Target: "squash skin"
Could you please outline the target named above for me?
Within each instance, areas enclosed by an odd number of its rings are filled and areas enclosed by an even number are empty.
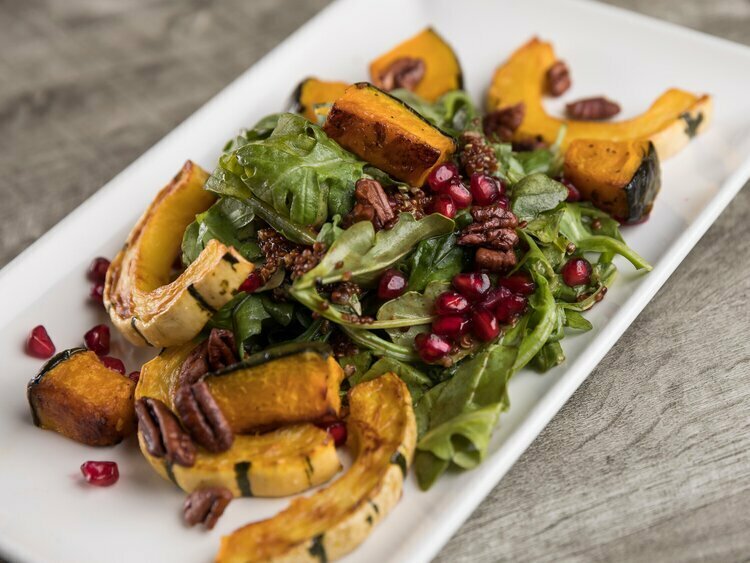
[[[368,83],[357,83],[347,88],[343,96],[338,98],[331,109],[324,125],[324,131],[344,148],[394,177],[415,187],[421,187],[432,169],[451,158],[456,149],[456,141],[432,125],[404,103]]]
[[[185,229],[195,218],[196,214],[206,210],[215,200],[215,196],[202,188],[209,174],[190,161],[156,197],[131,231],[124,249],[118,253],[107,272],[104,294],[104,304],[115,327],[134,345],[162,347],[176,345],[188,341],[197,335],[216,309],[228,302],[241,284],[253,269],[253,265],[233,249],[215,240],[209,242],[196,260],[171,284],[169,277],[174,260],[179,256],[182,237]]]
[[[232,446],[226,452],[212,453],[198,446],[195,465],[187,467],[167,463],[163,458],[156,458],[147,451],[142,434],[137,433],[141,452],[156,472],[188,493],[198,488],[209,486],[220,486],[229,489],[235,497],[244,496],[275,497],[293,495],[326,482],[341,469],[333,440],[325,431],[311,424],[295,424],[265,434],[235,435]],[[158,398],[174,411],[174,393],[180,368],[197,343],[193,341],[178,347],[169,348],[143,366],[135,394],[136,400],[145,397]]]
[[[97,447],[114,445],[135,431],[134,394],[135,384],[127,377],[105,366],[94,353],[81,348],[74,348],[60,353],[50,359],[27,385],[27,394],[34,423],[38,427],[54,431],[80,443]]]
[[[435,101],[442,95],[450,91],[463,88],[463,73],[459,60],[451,46],[430,26],[423,30],[372,61],[369,66],[370,81],[377,87],[382,87],[380,79],[383,72],[396,60],[404,57],[421,59],[425,65],[425,73],[423,77],[413,90],[415,94],[431,102]]]
[[[584,198],[624,223],[633,223],[641,221],[648,217],[661,185],[661,176],[658,156],[651,141],[623,141],[619,142],[595,140],[576,140],[571,143],[565,155],[564,166],[564,176],[576,186]]]
[[[416,425],[409,392],[404,383],[392,372],[368,382],[357,385],[349,393],[351,411],[347,423],[349,439],[355,458],[349,470],[334,483],[310,496],[293,500],[288,508],[271,518],[249,524],[224,537],[216,561],[220,563],[235,563],[251,561],[317,562],[334,560],[352,551],[367,537],[373,528],[393,508],[400,498],[406,470],[411,463],[416,443]]]
[[[487,108],[492,110],[517,104],[521,102],[525,103],[525,115],[520,127],[514,132],[514,140],[519,141],[539,135],[548,143],[554,143],[561,126],[566,125],[566,133],[561,146],[565,150],[572,141],[579,139],[592,139],[616,141],[643,139],[651,140],[660,159],[665,160],[680,151],[696,135],[704,131],[712,121],[713,99],[707,95],[698,96],[678,89],[667,90],[643,113],[631,119],[617,122],[597,122],[560,119],[548,115],[544,109],[542,101],[545,91],[546,71],[558,59],[550,43],[533,38],[511,55],[509,59],[496,70],[487,98]],[[688,125],[699,119],[700,123],[695,128]]]
[[[335,81],[323,81],[313,77],[308,77],[300,82],[295,89],[292,98],[293,111],[302,115],[313,123],[318,123],[318,116],[327,116],[328,108],[324,112],[322,107],[316,110],[316,105],[325,104],[333,104],[337,98],[341,96],[349,85],[348,83]]]

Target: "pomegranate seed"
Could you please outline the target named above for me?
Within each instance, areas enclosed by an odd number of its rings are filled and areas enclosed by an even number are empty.
[[[118,372],[123,375],[125,375],[125,368],[124,364],[120,359],[109,356],[101,356],[100,360],[104,366],[108,368]]]
[[[504,324],[510,324],[514,319],[525,311],[528,301],[523,295],[509,292],[507,295],[500,299],[498,301],[494,310],[497,320]]]
[[[26,341],[26,353],[31,356],[42,359],[47,359],[53,356],[56,350],[54,345],[46,330],[41,324],[32,329]]]
[[[457,210],[456,206],[453,200],[450,196],[444,194],[440,194],[434,200],[432,208],[433,213],[439,213],[451,219],[455,217]]]
[[[499,335],[500,329],[498,321],[492,312],[484,307],[479,306],[472,312],[472,331],[476,337],[485,342],[493,340]]]
[[[569,202],[576,202],[581,199],[581,195],[579,191],[572,182],[564,178],[561,178],[560,181],[563,185],[565,185],[568,190],[568,195],[566,201]]]
[[[437,315],[449,315],[465,312],[469,306],[469,304],[465,297],[458,293],[453,291],[447,291],[438,296],[435,301],[435,311]]]
[[[426,363],[431,363],[439,360],[447,355],[450,351],[451,345],[445,338],[433,333],[419,333],[415,339],[415,347],[421,359]]]
[[[500,192],[497,181],[493,177],[478,173],[474,173],[471,177],[470,189],[474,204],[482,206],[490,205],[498,199]]]
[[[459,172],[457,166],[452,163],[444,163],[433,170],[429,175],[426,182],[433,191],[439,191],[448,186],[453,179],[459,177]]]
[[[327,426],[325,429],[333,439],[335,447],[339,447],[345,444],[348,435],[346,426],[343,422],[337,421]]]
[[[561,270],[561,273],[564,281],[568,286],[587,285],[590,281],[592,270],[591,264],[585,258],[572,258],[565,263]]]
[[[497,287],[489,290],[487,294],[481,302],[484,307],[490,309],[494,309],[498,302],[509,297],[511,292],[508,288],[502,287]]]
[[[99,303],[103,303],[104,283],[97,282],[91,287],[90,294],[90,298],[94,301]]]
[[[246,279],[239,287],[238,290],[249,293],[253,293],[263,285],[263,279],[261,275],[256,272],[252,272]]]
[[[509,209],[510,205],[510,201],[508,197],[502,194],[494,204],[501,208],[506,210]]]
[[[451,197],[457,209],[463,209],[471,205],[472,201],[472,197],[470,192],[460,180],[457,180],[452,182],[440,192],[443,194]]]
[[[513,292],[525,295],[529,295],[533,293],[535,289],[535,284],[530,275],[524,272],[518,272],[506,277],[498,279],[498,286],[507,288]]]
[[[91,263],[88,269],[87,278],[93,282],[102,283],[105,281],[106,273],[110,265],[110,261],[103,257],[96,257]]]
[[[449,315],[438,317],[432,324],[432,331],[438,335],[447,337],[454,340],[466,333],[470,326],[470,322],[468,318],[462,315],[455,314],[457,315]]]
[[[490,279],[488,275],[484,273],[461,273],[454,276],[452,282],[453,287],[462,295],[471,301],[477,301],[487,294],[490,288]]]
[[[140,376],[140,371],[134,371],[128,374],[128,378],[132,381],[137,384],[139,380]]]
[[[95,326],[84,334],[84,342],[86,347],[100,356],[108,354],[110,349],[110,331],[107,325],[100,324]]]
[[[384,272],[380,279],[378,287],[378,297],[384,300],[393,299],[403,294],[406,289],[407,284],[407,280],[403,273],[395,269],[389,269]]]
[[[106,487],[115,484],[119,478],[119,472],[117,463],[108,461],[86,461],[80,467],[82,475],[88,483],[95,486]]]

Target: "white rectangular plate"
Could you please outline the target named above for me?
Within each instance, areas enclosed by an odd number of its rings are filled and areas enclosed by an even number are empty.
[[[650,222],[624,230],[628,242],[656,267],[648,276],[637,275],[624,263],[615,286],[589,316],[596,330],[564,339],[567,362],[549,374],[521,373],[511,383],[512,408],[502,416],[485,461],[476,471],[448,474],[428,493],[419,492],[412,476],[396,509],[348,560],[364,562],[430,560],[483,499],[607,352],[750,176],[750,49],[602,5],[573,1],[495,2],[439,0],[341,0],[317,16],[157,144],[0,273],[0,356],[3,369],[0,379],[0,551],[13,560],[43,562],[160,561],[211,561],[222,535],[251,520],[272,515],[287,502],[253,499],[235,501],[212,533],[185,529],[179,516],[183,495],[156,476],[140,456],[133,440],[112,449],[93,450],[32,426],[24,388],[41,363],[23,354],[24,337],[37,323],[46,325],[59,350],[79,344],[86,329],[104,319],[103,312],[87,304],[86,266],[94,255],[113,256],[141,211],[188,157],[211,170],[225,141],[241,128],[282,107],[297,81],[309,75],[354,81],[365,79],[368,60],[430,23],[456,48],[464,68],[467,89],[480,101],[495,67],[534,33],[553,41],[559,55],[571,64],[574,86],[567,98],[604,93],[623,103],[625,118],[643,111],[662,90],[674,86],[715,95],[716,113],[712,129],[663,166],[663,187]],[[117,460],[122,477],[115,487],[101,490],[81,484],[78,466],[87,459]],[[120,341],[113,351],[137,369],[136,360]]]

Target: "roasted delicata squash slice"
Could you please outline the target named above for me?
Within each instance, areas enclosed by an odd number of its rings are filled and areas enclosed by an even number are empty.
[[[267,430],[290,424],[305,422],[325,422],[339,417],[341,406],[339,388],[344,376],[343,370],[333,357],[329,346],[322,343],[289,343],[250,356],[244,361],[217,372],[205,375],[205,380],[211,394],[233,431],[239,433]],[[180,369],[197,342],[191,342],[181,346],[166,349],[158,356],[143,366],[135,397],[166,397],[163,402],[176,412],[174,400]]]
[[[457,148],[454,139],[429,123],[406,104],[368,83],[357,83],[347,88],[343,95],[336,100],[324,124],[324,130],[333,139],[346,149],[397,179],[416,187],[421,187],[432,169],[450,158]]]
[[[319,116],[326,117],[330,109],[330,105],[334,103],[336,99],[342,95],[349,84],[344,82],[330,81],[324,81],[313,77],[309,77],[301,81],[294,91],[292,98],[293,111],[302,115],[313,123],[318,123]]]
[[[235,563],[253,561],[330,561],[345,555],[362,543],[376,524],[387,515],[401,497],[404,478],[413,456],[416,438],[416,425],[409,392],[406,386],[395,374],[389,373],[368,382],[357,385],[349,393],[350,414],[347,422],[349,441],[354,457],[353,464],[345,474],[330,486],[308,497],[295,499],[288,508],[269,519],[249,524],[224,537],[216,560],[221,563]]]
[[[278,497],[296,494],[326,482],[338,472],[341,467],[333,440],[326,431],[311,424],[297,424],[259,435],[237,435],[229,450],[215,454],[198,447],[194,465],[186,467],[152,456],[147,450],[143,437],[139,432],[139,443],[143,454],[155,470],[163,477],[171,481],[188,493],[201,488],[218,486],[228,488],[235,496]]]
[[[75,348],[61,352],[49,360],[27,386],[27,394],[34,423],[41,428],[52,430],[81,443],[92,446],[108,446],[116,444],[135,430],[134,397],[135,384],[127,377],[105,366],[95,353],[81,348]]]
[[[576,186],[584,198],[623,222],[637,222],[648,216],[652,208],[654,200],[660,188],[661,180],[659,160],[653,145],[649,140],[616,141],[579,139],[570,143],[564,157],[564,176]]]
[[[432,28],[428,27],[371,62],[369,69],[371,83],[382,89],[389,90],[394,72],[398,73],[398,65],[405,63],[419,64],[422,70],[420,79],[411,89],[414,93],[427,100],[433,102],[443,94],[463,87],[463,73],[457,57],[450,45]],[[392,86],[399,87],[398,83]]]
[[[124,248],[115,258],[107,273],[104,294],[104,302],[113,323],[130,342],[137,346],[173,346],[190,340],[197,335],[216,310],[231,299],[239,286],[253,269],[253,265],[232,248],[214,240],[209,242],[196,260],[174,281],[169,280],[175,259],[179,256],[182,238],[186,227],[194,220],[196,215],[208,209],[215,200],[215,195],[202,189],[209,174],[191,162],[187,162],[181,171],[157,196],[132,230]]]
[[[712,117],[712,98],[707,95],[697,95],[678,89],[667,90],[643,113],[631,119],[617,122],[605,122],[581,121],[555,118],[546,113],[542,101],[546,86],[546,72],[558,60],[551,44],[534,38],[513,53],[509,60],[497,69],[488,93],[487,104],[489,111],[515,105],[523,101],[525,108],[525,115],[521,124],[514,134],[514,140],[522,141],[539,135],[550,144],[554,142],[562,126],[567,126],[562,145],[564,150],[577,139],[618,141],[635,140],[651,140],[660,159],[664,160],[678,152],[694,137],[708,127]]]

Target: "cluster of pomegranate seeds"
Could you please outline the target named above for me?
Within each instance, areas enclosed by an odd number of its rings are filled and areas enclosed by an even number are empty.
[[[565,185],[568,190],[568,196],[566,200],[568,202],[577,202],[581,200],[581,195],[579,191],[573,183],[568,180],[564,178],[560,178],[560,182]]]
[[[431,190],[437,194],[432,206],[432,211],[443,214],[447,217],[451,218],[455,216],[457,210],[466,208],[472,204],[472,194],[468,188],[462,182],[459,171],[456,165],[452,163],[444,163],[433,170],[427,178],[427,184]]]
[[[110,331],[107,325],[101,324],[95,326],[84,334],[84,342],[86,347],[100,356],[108,354],[110,349]]]
[[[90,296],[92,300],[99,303],[103,302],[104,285],[107,271],[110,265],[110,261],[103,257],[97,257],[90,263],[87,273],[88,279],[93,282],[90,292]]]
[[[393,299],[400,296],[405,292],[407,285],[407,280],[403,273],[395,269],[387,269],[380,278],[378,286],[378,296],[380,299],[387,300]]]
[[[415,339],[415,348],[423,361],[427,363],[435,363],[451,353],[451,349],[460,342],[465,335],[470,334],[479,341],[488,342],[496,339],[500,334],[502,325],[512,324],[526,310],[528,303],[528,296],[534,292],[535,284],[528,274],[521,272],[499,279],[497,287],[493,287],[488,275],[482,272],[458,273],[452,280],[453,289],[440,294],[435,300],[434,311],[437,317],[433,322],[430,332],[418,335]]]
[[[128,378],[132,381],[137,384],[139,380],[140,376],[140,371],[133,371],[128,374]]]
[[[335,447],[339,447],[344,445],[347,439],[347,429],[345,423],[337,421],[330,424],[320,427],[327,431],[329,435],[333,438]]]
[[[80,467],[82,475],[88,483],[95,486],[106,487],[115,484],[119,478],[119,471],[116,463],[108,461],[86,461]]]
[[[565,283],[569,286],[588,285],[590,281],[592,272],[591,264],[585,258],[572,258],[563,265],[561,270],[561,274]]]
[[[253,293],[263,285],[263,279],[261,275],[257,272],[252,272],[246,279],[239,287],[239,291],[241,291],[249,293]]]
[[[26,345],[26,351],[28,355],[42,359],[47,359],[54,355],[56,350],[54,345],[44,326],[40,325],[34,327],[27,338]]]
[[[495,204],[505,193],[505,185],[498,180],[488,175],[478,173],[474,173],[471,177],[470,190],[473,200],[476,205],[485,206]]]
[[[123,362],[119,359],[114,357],[108,356],[101,356],[100,360],[104,366],[108,368],[118,372],[123,375],[125,375],[125,367]]]

